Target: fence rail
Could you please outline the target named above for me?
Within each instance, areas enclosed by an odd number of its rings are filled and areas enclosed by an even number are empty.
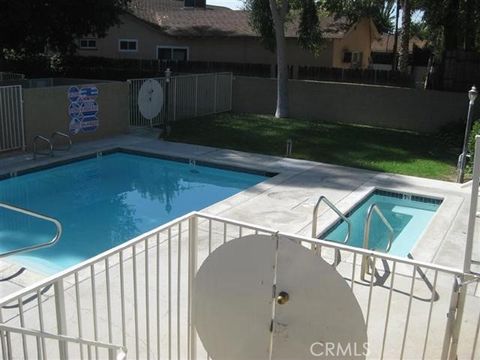
[[[22,87],[18,85],[13,86],[8,86],[0,87],[0,152],[10,150],[21,149],[25,148],[23,109],[23,102]]]
[[[414,87],[415,84],[413,76],[409,74],[404,74],[398,71],[371,69],[347,69],[339,68],[317,67],[303,67],[301,65],[298,69],[298,79],[303,80],[312,80],[325,81],[344,82],[368,84],[385,85],[408,87]]]
[[[197,336],[192,323],[192,288],[195,273],[206,257],[221,244],[241,236],[252,234],[276,234],[275,230],[199,213],[190,213],[95,257],[0,300],[0,322],[7,326],[23,328],[110,344],[120,344],[133,358],[162,359],[209,358]],[[478,277],[450,268],[392,256],[339,244],[290,234],[281,234],[300,244],[315,245],[319,256],[330,261],[336,251],[341,251],[343,260],[336,268],[351,288],[359,303],[368,328],[368,336],[370,345],[368,359],[393,358],[455,358],[456,354],[450,353],[453,339],[458,343],[459,358],[478,358],[478,320],[480,313],[479,298],[467,295],[466,308],[468,321],[464,321],[461,328],[455,321],[456,315],[455,300],[460,293],[469,291],[478,281]],[[17,333],[0,328],[0,343],[4,359],[27,358],[41,351],[53,358],[104,358],[109,355],[93,343],[89,348],[84,344],[50,342],[46,339],[35,340],[23,333]],[[366,256],[375,271],[365,281],[360,278],[361,261]]]
[[[165,78],[154,78],[160,85],[162,89],[160,101],[163,105],[159,114],[152,119],[147,119],[141,114],[138,103],[138,94],[143,84],[147,79],[133,79],[127,80],[129,84],[129,93],[130,125],[135,126],[158,126],[162,124],[167,120],[168,122],[191,118],[229,111],[232,109],[232,83],[233,77],[232,73],[212,73],[208,74],[179,75],[171,77],[168,83]]]

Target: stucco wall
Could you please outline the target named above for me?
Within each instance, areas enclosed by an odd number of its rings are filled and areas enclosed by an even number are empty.
[[[24,115],[27,149],[32,150],[32,140],[34,136],[39,135],[50,137],[53,132],[58,131],[69,133],[69,127],[70,119],[68,113],[69,101],[67,96],[68,86],[58,86],[56,87],[23,89],[24,103]],[[99,110],[97,116],[99,120],[99,125],[95,132],[71,135],[73,143],[88,140],[98,139],[104,137],[127,132],[129,123],[128,114],[128,83],[115,82],[115,83],[94,84],[98,89],[99,94],[96,100],[98,104]]]
[[[263,64],[275,64],[275,55],[263,47],[257,38],[246,37],[172,37],[164,34],[152,25],[128,15],[122,17],[122,24],[111,28],[105,38],[97,39],[97,50],[79,50],[78,54],[84,56],[94,56],[114,58],[156,59],[157,46],[179,46],[188,48],[189,60],[194,61],[207,61]],[[317,57],[299,47],[296,39],[287,39],[288,62],[293,65],[312,66],[332,66],[332,58],[333,44],[332,40],[327,40]],[[138,40],[136,52],[120,52],[118,48],[118,39],[134,39]]]
[[[289,85],[290,117],[322,121],[352,123],[424,132],[434,132],[446,124],[466,118],[468,103],[466,94],[369,85],[363,85],[325,82],[290,80]],[[249,113],[274,114],[276,96],[276,79],[271,79],[248,77],[235,77],[233,84],[233,111],[237,113]],[[480,118],[480,108],[477,106],[474,116]]]
[[[362,19],[348,31],[344,38],[335,40],[333,48],[333,67],[342,68],[349,68],[351,67],[350,63],[343,63],[343,56],[345,51],[358,51],[363,53],[362,63],[362,67],[365,68],[369,66],[369,58],[371,55],[371,43],[373,39],[372,29],[369,19]]]

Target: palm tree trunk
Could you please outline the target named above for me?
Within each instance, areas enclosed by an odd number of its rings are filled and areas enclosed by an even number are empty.
[[[400,0],[396,0],[395,28],[394,39],[393,49],[392,60],[392,71],[397,71],[398,57],[397,59],[398,43],[398,30],[399,16],[400,4]]]
[[[475,16],[475,5],[476,5],[474,0],[466,0],[465,5],[465,30],[464,49],[467,51],[474,51],[476,43],[476,32],[477,22]]]
[[[399,70],[404,73],[408,73],[409,57],[409,51],[410,33],[411,11],[410,0],[403,0],[402,13],[402,26],[401,41],[399,63]]]
[[[275,115],[276,118],[283,118],[288,117],[289,100],[288,99],[288,69],[286,49],[286,43],[284,31],[285,18],[288,8],[288,0],[282,0],[281,8],[278,7],[276,0],[269,0],[270,7],[272,14],[273,21],[275,29],[276,49],[277,71],[277,103]]]

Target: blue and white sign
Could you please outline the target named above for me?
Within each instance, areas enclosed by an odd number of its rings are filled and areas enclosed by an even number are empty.
[[[96,115],[91,115],[87,116],[84,116],[82,120],[81,125],[82,132],[94,132],[97,128],[99,124],[99,121]]]
[[[75,102],[79,99],[80,93],[80,89],[76,86],[71,86],[68,91],[68,98],[70,101],[71,102]]]
[[[98,95],[98,90],[96,87],[92,86],[93,87],[84,87],[80,89],[80,97],[84,100],[90,100],[95,99]]]
[[[79,86],[72,86],[68,89],[67,96],[70,102],[68,109],[68,114],[70,119],[69,130],[71,134],[77,134],[81,132],[95,132],[99,125],[99,120],[97,116],[99,109],[98,103],[96,102],[99,92],[97,87],[93,86],[77,87]]]

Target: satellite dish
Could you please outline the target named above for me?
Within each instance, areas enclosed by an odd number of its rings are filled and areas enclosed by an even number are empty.
[[[157,116],[160,112],[163,106],[164,99],[164,95],[163,90],[159,82],[153,79],[147,79],[142,85],[138,93],[138,104],[139,110],[143,117],[149,120],[151,120]]]
[[[367,330],[360,306],[345,280],[324,260],[302,246],[283,236],[250,235],[229,242],[216,249],[203,263],[196,276],[193,296],[194,322],[199,336],[206,350],[213,360],[276,359],[366,359]],[[326,352],[327,343],[335,344],[331,352]]]

